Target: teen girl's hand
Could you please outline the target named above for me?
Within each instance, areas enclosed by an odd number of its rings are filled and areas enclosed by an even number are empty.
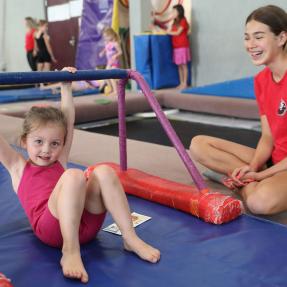
[[[244,166],[234,169],[234,170],[231,174],[230,176],[234,181],[240,185],[243,184],[243,179],[244,177],[247,173],[252,172],[251,167],[248,165],[244,165]]]

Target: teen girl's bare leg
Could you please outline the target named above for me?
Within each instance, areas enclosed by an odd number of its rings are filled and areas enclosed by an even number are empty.
[[[250,163],[255,150],[251,148],[235,143],[221,139],[207,136],[196,136],[191,140],[190,151],[191,155],[199,162],[208,168],[221,173],[228,174],[232,172],[236,168]],[[276,174],[259,182],[253,182],[242,188],[241,187],[240,193],[249,210],[256,214],[272,214],[287,210],[287,172],[285,171]]]
[[[150,262],[155,263],[160,259],[160,251],[146,243],[138,237],[132,225],[131,215],[127,199],[122,186],[117,176],[111,167],[103,165],[96,168],[91,175],[88,182],[87,195],[85,206],[85,209],[94,214],[102,213],[105,209],[110,212],[114,220],[118,226],[123,236],[124,246],[126,250],[136,253],[142,259]]]
[[[208,168],[220,173],[227,174],[231,173],[235,168],[248,164],[251,160],[255,151],[254,149],[246,146],[222,139],[213,137],[200,135],[193,138],[191,142],[190,148],[190,152],[194,159],[200,163]]]
[[[80,280],[84,283],[88,282],[88,275],[83,264],[80,252],[79,233],[79,227],[81,218],[85,204],[86,194],[86,181],[83,173],[81,170],[73,169],[67,169],[61,177],[50,197],[48,204],[49,209],[53,215],[59,220],[63,240],[61,264],[64,276]]]
[[[250,183],[246,187],[242,188],[240,192],[247,206],[252,213],[258,214],[269,215],[281,212],[287,210],[287,171],[283,171],[276,174],[259,182]]]

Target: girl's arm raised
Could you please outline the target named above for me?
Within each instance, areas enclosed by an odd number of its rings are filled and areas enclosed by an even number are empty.
[[[71,147],[73,138],[73,134],[75,118],[75,109],[73,101],[72,92],[72,87],[70,82],[65,82],[61,84],[61,109],[64,114],[65,114],[67,121],[67,133],[64,147],[60,159],[60,161],[65,167],[68,160],[69,154]],[[76,73],[76,69],[72,67],[68,67],[63,69],[63,71],[68,71],[72,73]]]
[[[13,188],[16,193],[19,185],[20,180],[22,176],[26,161],[24,157],[10,146],[2,136],[0,134],[0,161],[3,165],[8,171],[11,177]]]
[[[24,160],[24,157],[14,150],[0,134],[0,161],[6,169],[10,172],[13,170],[19,161]]]

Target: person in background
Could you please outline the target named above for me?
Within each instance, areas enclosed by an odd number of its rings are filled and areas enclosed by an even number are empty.
[[[35,44],[34,53],[37,57],[37,71],[50,71],[52,62],[57,62],[56,58],[54,56],[48,33],[48,22],[45,20],[39,20],[38,29],[35,34]]]
[[[173,23],[170,29],[164,30],[168,35],[171,35],[172,46],[173,50],[173,62],[178,66],[178,70],[180,83],[177,87],[179,89],[185,89],[188,85],[188,69],[187,65],[191,60],[190,45],[188,36],[190,28],[186,18],[184,14],[184,7],[180,4],[178,4],[173,7],[172,13]]]
[[[31,17],[26,17],[25,20],[26,31],[25,38],[25,47],[28,63],[32,71],[37,71],[37,65],[36,56],[33,55],[34,47],[34,34],[37,28],[37,24],[35,20]]]
[[[83,81],[75,81],[71,82],[71,87],[73,92],[81,91],[89,89],[96,89],[100,87],[99,81],[95,80],[91,80],[85,81],[81,80]],[[61,82],[58,82],[54,83],[41,86],[40,89],[42,90],[46,90],[51,89],[53,94],[56,94],[60,92],[60,88],[61,88],[62,84]]]
[[[118,34],[117,34],[112,28],[108,27],[104,29],[103,34],[105,45],[104,49],[100,52],[100,57],[101,57],[106,54],[107,62],[106,69],[115,69],[120,68],[120,58],[122,54],[122,51]],[[108,85],[109,92],[112,96],[116,94],[116,80],[112,79],[108,80],[106,80],[106,84]]]

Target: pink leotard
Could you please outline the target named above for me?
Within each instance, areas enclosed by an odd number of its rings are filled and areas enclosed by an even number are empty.
[[[49,166],[37,166],[28,161],[24,169],[23,174],[18,189],[18,196],[28,218],[35,235],[46,244],[56,247],[61,247],[63,242],[58,219],[52,215],[48,207],[48,201],[51,194],[59,179],[64,172],[65,171],[62,165],[57,161]],[[80,243],[85,243],[93,239],[101,227],[102,224],[105,217],[105,213],[101,214],[93,214],[85,210],[84,210],[81,220],[79,232],[79,237]]]

